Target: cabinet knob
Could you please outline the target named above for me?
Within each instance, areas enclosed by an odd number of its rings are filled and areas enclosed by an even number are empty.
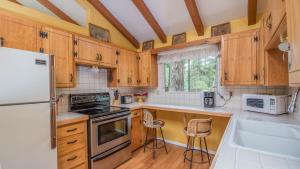
[[[70,74],[70,82],[73,82],[73,78],[74,80],[73,74]]]

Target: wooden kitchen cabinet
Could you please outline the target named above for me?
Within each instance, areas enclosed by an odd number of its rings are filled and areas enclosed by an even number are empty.
[[[129,61],[127,53],[127,52],[128,51],[120,49],[122,50],[119,50],[118,61],[118,63],[117,74],[113,75],[117,77],[118,86],[121,87],[125,87],[129,86]]]
[[[131,125],[132,123],[131,130],[131,143],[132,151],[136,150],[137,149],[142,146],[143,146],[143,139],[144,133],[143,135],[144,129],[142,122],[142,109],[138,109],[140,110],[135,110],[131,112]]]
[[[152,51],[147,51],[139,53],[139,86],[144,87],[157,87],[158,85],[158,68],[157,59],[156,55],[152,55],[151,52]]]
[[[100,66],[107,67],[116,67],[117,65],[117,60],[115,52],[116,52],[113,47],[108,45],[102,44],[99,45],[100,62]]]
[[[300,15],[300,1],[298,0],[286,0],[286,4],[287,22],[288,40],[290,44],[291,50],[290,49],[289,64],[289,85],[293,87],[300,87],[300,31],[299,33],[300,27],[299,17]]]
[[[84,37],[79,36],[75,36],[74,39],[74,55],[75,61],[77,64],[88,65],[98,65],[99,63],[100,58],[99,51],[99,46],[97,42]]]
[[[57,147],[58,155],[58,169],[87,169],[88,167],[88,161],[87,152],[88,148],[87,141],[87,125],[86,121],[80,121],[78,122],[73,122],[62,125],[58,127],[57,132],[58,143]]]
[[[128,69],[129,77],[129,86],[133,86],[134,87],[138,86],[139,78],[139,71],[138,54],[136,52],[128,51],[127,51],[129,63],[129,68],[128,66],[129,70]]]
[[[264,37],[265,41],[264,42],[264,46],[268,45],[268,44],[278,27],[284,17],[286,13],[286,6],[285,8],[286,3],[284,2],[287,0],[268,0],[267,3],[266,7],[267,7],[266,11],[263,17],[264,17],[263,21],[264,27]]]
[[[258,49],[259,45],[258,30],[252,30],[248,31],[222,36],[222,66],[222,85],[256,85],[258,78],[256,63],[257,61]]]
[[[55,29],[48,27],[43,27],[41,32],[45,35],[41,37],[42,41],[42,48],[43,52],[52,55],[54,55],[55,61],[56,84],[56,87],[66,88],[69,87],[74,87],[75,81],[75,77],[74,70],[75,68],[73,54],[73,45],[72,34],[67,32],[56,29]]]
[[[16,17],[11,14],[1,11],[0,14],[0,46],[11,48],[14,48],[24,50],[39,52],[41,47],[41,41],[40,36],[41,24],[25,19],[18,17]]]

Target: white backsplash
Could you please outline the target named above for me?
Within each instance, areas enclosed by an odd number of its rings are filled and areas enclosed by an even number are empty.
[[[157,89],[152,89],[148,90],[149,94],[147,101],[152,103],[173,104],[177,104],[194,105],[203,106],[203,92],[165,92],[164,85],[163,69],[163,65],[159,63],[158,70],[158,84],[159,84]],[[284,94],[288,94],[288,88],[284,87],[249,87],[239,86],[229,87],[217,86],[219,93],[225,97],[225,99],[229,98],[229,91],[234,92],[232,97],[225,106],[229,108],[236,108],[241,109],[241,102],[242,94],[257,94],[261,93],[268,94],[277,94],[279,95]],[[223,105],[224,101],[220,97],[216,95],[215,101],[217,106]]]
[[[76,86],[75,88],[65,88],[61,89],[57,88],[57,95],[59,98],[58,108],[58,112],[67,112],[68,110],[68,100],[69,94],[89,93],[108,92],[109,92],[112,99],[113,95],[113,91],[116,89],[114,88],[108,88],[107,85],[107,70],[105,69],[99,69],[88,67],[82,66],[78,66],[76,67],[77,71]],[[129,89],[123,88],[122,89],[118,89],[121,94],[124,93],[133,93],[133,89]]]

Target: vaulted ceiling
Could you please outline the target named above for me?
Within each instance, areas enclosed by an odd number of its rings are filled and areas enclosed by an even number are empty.
[[[171,35],[193,30],[197,30],[198,35],[201,35],[201,23],[204,27],[224,23],[236,19],[243,18],[249,16],[248,11],[248,3],[252,5],[250,11],[257,11],[258,14],[265,4],[265,0],[92,0],[95,2],[100,2],[128,32],[131,35],[139,42],[160,38],[163,43],[165,41],[166,35]],[[76,0],[11,0],[27,7],[33,8],[49,15],[60,18],[73,23],[83,26],[87,26],[86,19],[87,15],[85,9],[76,2]],[[48,2],[48,6],[44,4]]]

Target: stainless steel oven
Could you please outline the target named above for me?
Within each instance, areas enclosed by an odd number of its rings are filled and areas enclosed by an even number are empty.
[[[128,111],[129,112],[124,112],[113,114],[106,116],[95,118],[90,120],[90,129],[91,137],[90,141],[91,149],[91,156],[93,157],[104,152],[113,148],[123,143],[130,141],[131,129],[131,121],[130,112]]]

